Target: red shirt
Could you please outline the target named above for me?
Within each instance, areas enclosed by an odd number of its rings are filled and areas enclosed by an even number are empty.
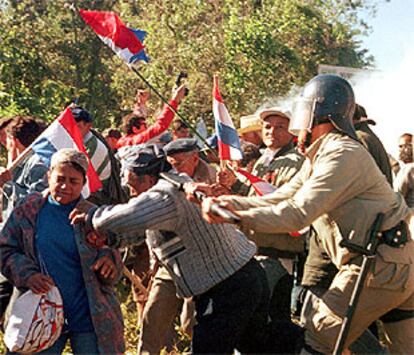
[[[117,149],[126,146],[135,145],[144,143],[157,136],[164,132],[168,128],[172,121],[174,117],[174,112],[166,105],[165,105],[162,112],[157,118],[155,123],[142,132],[134,134],[130,134],[122,137],[118,140],[117,145]],[[174,109],[178,109],[178,104],[175,100],[171,100],[170,104]]]

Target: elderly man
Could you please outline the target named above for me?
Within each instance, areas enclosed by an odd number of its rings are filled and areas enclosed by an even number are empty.
[[[199,150],[196,139],[192,138],[180,138],[165,145],[163,149],[171,166],[178,172],[187,174],[190,177],[196,182],[204,182],[210,184],[214,184],[216,180],[216,171],[199,157]]]
[[[237,131],[240,137],[244,141],[249,142],[256,145],[256,146],[261,147],[263,143],[261,133],[261,123],[260,119],[258,115],[250,115],[246,116],[240,116],[240,127]]]
[[[161,266],[156,273],[147,303],[144,309],[143,316],[143,321],[138,349],[139,353],[159,353],[163,346],[168,345],[172,342],[173,335],[171,330],[175,318],[183,305],[183,311],[181,315],[181,325],[184,332],[191,335],[192,331],[194,312],[192,302],[188,299],[184,301],[176,296],[176,287],[171,276],[165,267]],[[181,174],[185,174],[195,181],[201,182],[205,182],[210,184],[215,182],[215,170],[199,158],[198,153],[198,148],[195,139],[187,138],[180,138],[164,146],[163,150],[167,156],[166,159],[177,172]]]
[[[219,202],[233,208],[240,215],[242,228],[250,228],[258,231],[278,233],[296,230],[310,224],[316,229],[319,243],[339,270],[328,289],[322,297],[305,304],[304,312],[306,320],[305,353],[333,353],[345,314],[361,268],[363,251],[374,252],[372,268],[368,270],[345,343],[346,348],[374,321],[381,317],[387,318],[384,328],[391,342],[390,349],[392,353],[413,354],[414,350],[412,331],[414,324],[414,267],[413,263],[414,245],[406,223],[412,224],[412,213],[399,194],[394,192],[368,152],[358,141],[352,122],[355,105],[354,93],[348,81],[334,75],[319,75],[306,84],[300,97],[295,105],[290,130],[298,136],[298,145],[306,155],[306,161],[294,179],[272,194],[264,197],[246,198],[231,196],[218,199],[206,199],[204,207],[207,213],[211,203]],[[373,239],[381,237],[377,251],[368,249]],[[210,214],[206,214],[207,220],[218,222],[222,220]]]
[[[153,146],[147,146],[140,151],[133,162],[134,172],[140,179],[141,185],[138,197],[130,200],[128,204],[105,207],[89,210],[87,217],[81,213],[72,215],[74,222],[88,220],[87,225],[106,239],[110,245],[118,241],[117,235],[134,235],[139,236],[146,232],[148,246],[165,267],[175,284],[174,290],[182,298],[194,297],[197,312],[192,347],[193,353],[232,353],[236,347],[241,352],[263,352],[266,338],[268,291],[264,272],[253,257],[257,247],[238,230],[229,225],[218,226],[210,225],[202,219],[201,212],[197,206],[187,201],[184,194],[168,181],[160,179],[160,173],[169,169],[166,160]],[[182,181],[192,181],[187,176]],[[141,348],[142,353],[149,350]]]

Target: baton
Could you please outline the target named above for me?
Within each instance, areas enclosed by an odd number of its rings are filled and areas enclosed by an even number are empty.
[[[377,248],[381,240],[382,234],[380,231],[381,225],[385,214],[379,213],[376,218],[370,232],[370,239],[367,244],[366,248],[362,248],[347,241],[343,240],[340,245],[354,251],[361,253],[363,256],[363,260],[360,271],[353,290],[348,306],[347,312],[343,320],[341,328],[337,338],[333,355],[341,355],[343,351],[349,332],[353,316],[355,311],[369,271],[370,271],[371,265],[376,253]]]
[[[235,214],[231,211],[224,208],[218,204],[215,203],[211,205],[211,211],[214,215],[219,216],[223,218],[230,223],[240,223],[240,218]],[[184,183],[189,181],[183,181],[179,176],[169,173],[163,172],[160,173],[160,177],[171,183],[179,189],[179,191],[184,191]],[[194,195],[198,201],[203,201],[207,196],[203,192],[197,191],[194,194]]]

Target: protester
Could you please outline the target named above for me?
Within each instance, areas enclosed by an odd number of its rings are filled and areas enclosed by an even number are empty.
[[[220,222],[224,220],[209,213],[210,204],[218,202],[232,208],[241,218],[240,227],[275,233],[294,231],[311,224],[317,232],[319,241],[339,271],[328,290],[322,297],[305,304],[304,312],[306,321],[305,353],[332,353],[340,330],[357,277],[361,270],[361,248],[365,248],[370,238],[378,238],[370,233],[371,228],[380,213],[385,214],[379,228],[383,238],[375,254],[373,270],[369,270],[346,338],[345,349],[373,322],[380,317],[386,318],[384,328],[390,340],[390,353],[413,354],[414,342],[411,334],[414,324],[414,267],[412,263],[413,245],[406,223],[411,222],[412,214],[400,195],[395,193],[365,148],[359,143],[351,121],[355,105],[353,90],[347,81],[335,75],[319,75],[306,84],[294,110],[293,119],[290,124],[290,130],[298,135],[298,145],[306,155],[306,161],[294,179],[272,194],[262,197],[245,197],[229,196],[203,201],[205,216],[210,222]],[[339,243],[343,240],[348,241],[347,248]]]
[[[398,147],[399,149],[399,160],[404,163],[409,163],[413,162],[413,154],[412,149],[413,139],[413,135],[409,133],[405,133],[400,136],[399,141]]]
[[[170,125],[174,117],[174,113],[168,105],[165,105],[163,111],[157,118],[155,123],[147,128],[146,119],[144,116],[140,116],[135,113],[133,113],[123,118],[124,126],[124,136],[120,138],[117,144],[117,148],[119,149],[126,146],[141,144],[147,142],[163,133]],[[183,85],[175,90],[174,91],[172,99],[169,103],[171,107],[177,110],[178,106],[184,97],[185,91],[185,86]]]
[[[262,155],[257,161],[252,170],[252,174],[263,179],[277,188],[282,186],[293,178],[300,168],[303,162],[303,157],[296,149],[293,142],[293,135],[289,133],[288,129],[290,118],[290,112],[279,107],[274,107],[261,110],[258,115],[262,126],[262,137],[265,149]],[[278,235],[266,233],[259,233],[251,231],[246,235],[259,246],[259,254],[266,257],[267,266],[272,274],[272,295],[270,311],[270,315],[273,320],[290,320],[290,311],[291,293],[293,286],[293,274],[294,264],[304,258],[305,244],[303,235],[293,239],[287,233]],[[219,175],[219,182],[236,194],[246,196],[256,194],[254,187],[248,182],[237,181],[235,176],[230,170],[222,170]]]
[[[142,193],[127,204],[115,206],[109,206],[89,210],[87,219],[81,208],[73,217],[74,222],[88,221],[87,226],[93,229],[111,245],[115,241],[111,238],[118,234],[141,235],[146,232],[148,245],[161,263],[165,266],[173,279],[179,297],[194,297],[197,322],[194,328],[192,347],[192,353],[232,353],[236,347],[240,352],[262,352],[266,334],[268,291],[264,273],[253,257],[257,248],[240,231],[229,225],[210,225],[202,219],[198,206],[187,201],[184,194],[168,181],[159,179],[160,172],[168,170],[166,160],[151,147],[145,147],[139,156],[142,160],[136,165],[141,167]],[[182,177],[186,182],[191,179]]]
[[[189,128],[188,128],[187,124],[180,119],[173,120],[171,132],[172,134],[172,140],[182,139],[183,138],[190,138]]]
[[[191,336],[194,322],[194,306],[190,299],[182,300],[176,296],[176,287],[171,276],[165,267],[161,265],[155,275],[146,306],[143,315],[143,322],[141,330],[138,351],[140,353],[159,353],[162,347],[171,344],[174,333],[173,325],[175,317],[179,314],[182,308],[180,320],[182,332]],[[180,138],[164,146],[163,150],[167,156],[166,159],[177,172],[182,174],[186,174],[194,180],[201,182],[211,183],[215,182],[216,171],[198,157],[198,147],[195,139],[184,138]]]
[[[118,252],[107,248],[94,249],[85,245],[85,231],[81,225],[73,226],[68,217],[70,213],[81,198],[81,192],[85,182],[88,160],[84,154],[72,149],[62,149],[53,155],[48,176],[49,190],[44,193],[34,193],[27,196],[14,210],[0,234],[0,249],[1,271],[20,292],[30,289],[35,293],[46,293],[52,285],[56,285],[62,296],[66,322],[62,334],[53,346],[42,353],[61,354],[69,338],[74,354],[112,354],[124,352],[123,325],[119,304],[111,288],[120,277],[122,265]]]
[[[108,184],[111,173],[111,163],[108,149],[104,143],[91,131],[93,126],[93,116],[86,110],[79,106],[71,107],[72,114],[75,119],[83,140],[83,142],[91,162],[95,170],[98,174],[100,180],[104,186]]]
[[[2,206],[3,210],[3,220],[5,221],[12,210],[19,201],[28,194],[35,191],[43,191],[47,186],[47,181],[46,176],[47,168],[39,156],[30,152],[25,158],[12,169],[8,168],[2,168],[0,174],[0,185],[3,189],[3,202]],[[11,166],[18,156],[23,153],[44,129],[46,125],[35,117],[29,116],[15,116],[7,126],[6,131],[6,143],[9,160],[9,166]]]
[[[120,166],[114,155],[113,151],[106,142],[105,138],[100,133],[93,129],[93,118],[87,110],[79,106],[70,107],[82,137],[84,146],[93,167],[97,174],[102,185],[101,189],[95,192],[88,197],[89,201],[99,205],[107,203],[119,203],[127,201],[124,191],[121,186],[120,175]]]
[[[180,138],[165,145],[163,149],[167,157],[168,161],[175,170],[181,173],[185,173],[195,181],[198,182],[202,182],[210,184],[214,184],[216,181],[216,171],[199,157],[199,148],[196,139],[192,138]]]
[[[111,128],[107,128],[103,133],[103,135],[107,143],[111,149],[115,152],[116,152],[117,148],[117,143],[118,141],[121,137],[121,132],[117,129]]]
[[[146,90],[139,89],[138,91],[137,89],[136,99],[133,110],[133,114],[143,117],[146,119],[148,116],[148,110],[147,103],[150,97],[150,92]]]
[[[13,118],[11,117],[5,117],[0,119],[0,145],[6,148],[7,144],[6,138],[7,139],[6,129],[9,124],[13,121]]]
[[[256,115],[240,116],[240,127],[237,131],[239,135],[242,140],[254,144],[258,147],[262,146],[263,142],[261,134],[262,126],[261,121],[259,115],[255,114]]]
[[[258,146],[252,143],[250,143],[246,141],[241,140],[240,143],[243,154],[243,158],[240,162],[239,167],[244,169],[249,172],[253,172],[252,171],[258,159],[260,158],[261,154]]]

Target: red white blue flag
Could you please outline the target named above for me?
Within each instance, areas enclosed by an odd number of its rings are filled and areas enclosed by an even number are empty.
[[[148,59],[145,53],[143,42],[147,33],[141,30],[128,28],[114,12],[95,11],[91,11],[80,9],[79,12],[84,21],[93,29],[100,39],[114,51],[118,55],[129,64],[131,64],[139,60],[143,60],[148,63]]]
[[[237,173],[241,174],[243,176],[250,182],[254,189],[257,194],[257,195],[262,196],[273,192],[276,191],[276,187],[272,185],[264,180],[252,174],[245,170],[239,168],[238,170],[237,168]]]
[[[70,108],[66,108],[60,115],[31,145],[32,150],[38,155],[47,166],[50,166],[52,154],[63,148],[72,148],[81,151],[87,155],[83,142],[82,137],[71,111]],[[102,188],[102,184],[88,157],[89,163],[87,174],[87,182],[82,193],[85,198],[90,194]]]
[[[219,156],[220,160],[241,160],[243,156],[237,131],[235,128],[227,109],[223,102],[220,92],[219,93],[218,77],[214,75],[213,92],[213,112],[215,120],[215,127],[218,140]]]

